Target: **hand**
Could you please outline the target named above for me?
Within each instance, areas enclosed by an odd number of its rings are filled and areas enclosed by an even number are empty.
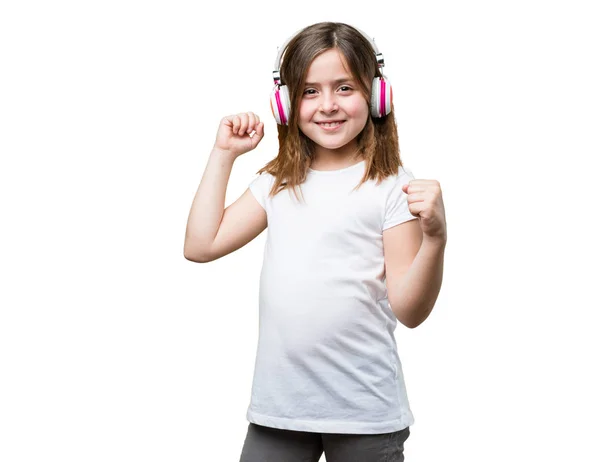
[[[440,184],[435,180],[414,179],[402,186],[402,191],[408,195],[408,204],[411,214],[419,219],[420,226],[424,234],[424,238],[435,240],[445,243],[447,238],[445,211]]]
[[[221,119],[216,138],[214,148],[237,157],[242,154],[254,149],[262,139],[264,135],[264,123],[260,121],[259,116],[251,112],[247,112],[226,116]],[[250,135],[253,131],[256,133],[251,137]]]

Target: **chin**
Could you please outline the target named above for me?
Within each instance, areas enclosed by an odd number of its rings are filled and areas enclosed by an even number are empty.
[[[348,144],[348,142],[343,142],[345,143],[337,144],[320,143],[318,144],[324,148],[331,150],[341,149],[342,148]]]

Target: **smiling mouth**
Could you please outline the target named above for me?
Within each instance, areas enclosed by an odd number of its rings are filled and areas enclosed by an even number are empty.
[[[340,122],[326,123],[316,123],[319,125],[325,127],[336,127],[344,123],[346,121],[338,121]]]

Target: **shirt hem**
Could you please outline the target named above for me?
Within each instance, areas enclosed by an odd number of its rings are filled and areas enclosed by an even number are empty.
[[[382,230],[383,231],[384,231],[390,228],[406,222],[412,220],[419,218],[411,214],[407,214],[409,215],[404,215],[396,220],[387,223],[383,225]]]
[[[410,411],[403,413],[399,419],[381,422],[363,422],[355,421],[351,422],[343,421],[329,420],[325,421],[293,419],[269,416],[248,409],[246,417],[248,422],[263,426],[274,428],[307,432],[328,433],[357,434],[376,434],[396,432],[414,424],[414,417]]]

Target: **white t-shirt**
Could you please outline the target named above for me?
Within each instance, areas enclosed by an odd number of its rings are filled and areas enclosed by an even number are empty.
[[[256,176],[248,187],[267,213],[268,225],[259,290],[259,336],[250,403],[247,412],[248,422],[275,428],[324,433],[386,433],[400,430],[415,423],[408,401],[401,363],[394,335],[397,320],[388,304],[385,274],[382,230],[416,218],[408,209],[407,196],[400,188],[415,177],[409,169],[400,166],[398,175],[389,176],[380,184],[370,180],[352,192],[364,175],[365,160],[349,167],[332,171],[310,171],[302,186],[305,204],[288,189],[268,198],[274,177],[266,172]]]

